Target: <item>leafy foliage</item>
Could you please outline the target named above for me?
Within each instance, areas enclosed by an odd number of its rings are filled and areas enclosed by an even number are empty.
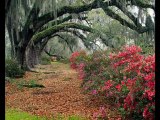
[[[145,54],[149,55],[150,53],[150,55],[154,53],[155,53],[154,44],[154,42],[149,41],[145,41],[144,38],[148,36],[137,38],[137,41],[136,39],[135,44],[140,46],[142,48],[143,54]]]
[[[5,62],[6,62],[5,65],[5,76],[8,77],[14,78],[19,77],[23,77],[24,73],[25,72],[21,69],[16,60],[12,59],[6,59]]]

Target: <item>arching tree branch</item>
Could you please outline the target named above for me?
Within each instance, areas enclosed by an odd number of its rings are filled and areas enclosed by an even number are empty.
[[[139,33],[143,33],[148,31],[149,30],[145,27],[140,26],[138,27],[131,23],[122,18],[117,14],[110,9],[105,7],[104,5],[103,7],[102,7],[106,14],[112,18],[118,21],[123,25],[130,28],[131,29],[137,31]]]
[[[40,32],[33,36],[31,40],[34,41],[35,44],[39,42],[44,38],[53,34],[59,31],[60,30],[61,30],[65,28],[74,28],[84,30],[82,31],[94,32],[95,30],[89,27],[75,23],[62,23],[64,24],[56,25],[41,32]]]
[[[142,26],[139,22],[137,18],[130,12],[125,8],[127,7],[122,4],[124,3],[118,2],[115,0],[114,5],[118,8],[126,15],[131,19],[136,26],[142,27]]]
[[[133,5],[143,8],[150,8],[154,10],[155,10],[155,9],[154,5],[149,4],[145,3],[140,0],[126,0],[126,1],[131,3],[131,5]]]
[[[64,14],[71,13],[75,13],[77,14],[81,12],[88,11],[93,9],[100,8],[99,3],[100,1],[104,1],[102,0],[94,0],[92,3],[79,6],[65,6],[59,9],[57,13],[57,16],[56,17],[62,16]],[[55,19],[55,16],[53,16],[53,12],[54,11],[50,12],[38,18],[37,21],[34,22],[35,29],[42,27],[42,26],[50,21]],[[112,0],[111,2],[107,1],[108,2],[104,2],[109,6],[112,6]]]
[[[72,19],[72,15],[68,15],[70,16],[64,18],[60,20],[56,20],[51,22],[51,26],[57,25],[65,22],[71,19]],[[37,32],[40,32],[46,29],[48,27],[43,27]],[[84,20],[88,18],[86,17],[79,17],[76,19],[79,19]]]

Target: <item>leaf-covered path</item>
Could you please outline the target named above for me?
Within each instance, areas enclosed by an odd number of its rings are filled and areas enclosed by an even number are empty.
[[[80,85],[82,81],[77,78],[77,74],[75,70],[70,69],[69,65],[61,63],[56,63],[56,62],[51,65],[46,65],[38,66],[37,72],[38,71],[40,72],[38,73],[30,72],[26,72],[26,73],[23,79],[16,79],[14,83],[7,83],[6,86],[6,106],[20,109],[36,115],[49,117],[52,116],[56,116],[57,114],[61,114],[65,116],[72,115],[78,115],[83,116],[88,119],[92,119],[91,117],[94,111],[97,111],[99,107],[99,103],[94,101],[93,99],[91,100],[89,95],[83,94],[81,90]],[[41,84],[45,86],[45,88],[17,88],[18,84],[21,84],[24,80],[27,81],[35,81],[39,84]]]

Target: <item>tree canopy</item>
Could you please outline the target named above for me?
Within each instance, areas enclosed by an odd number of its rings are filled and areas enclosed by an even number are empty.
[[[77,42],[72,42],[75,40],[68,40],[63,37],[70,36],[74,36],[80,39],[86,48],[93,48],[96,44],[97,37],[105,46],[113,47],[117,44],[119,44],[118,40],[126,35],[126,30],[124,33],[124,29],[131,32],[134,36],[139,35],[148,34],[153,37],[154,31],[154,20],[152,16],[148,13],[148,9],[155,10],[154,0],[7,0],[5,3],[5,14],[6,28],[8,32],[9,38],[11,45],[11,56],[17,59],[23,69],[25,65],[29,69],[35,65],[39,63],[39,57],[47,44],[49,40],[55,40],[51,38],[58,37],[67,45],[72,52],[74,51],[73,46],[77,44]],[[28,62],[28,58],[33,58],[34,60]],[[138,10],[137,14],[132,13],[136,10]],[[115,28],[112,26],[116,26]]]

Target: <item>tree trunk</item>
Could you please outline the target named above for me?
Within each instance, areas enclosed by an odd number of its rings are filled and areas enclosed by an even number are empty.
[[[25,69],[25,48],[17,47],[16,52],[16,57],[18,62],[22,69]]]
[[[35,67],[35,65],[38,65],[40,60],[39,59],[41,54],[40,53],[39,47],[37,46],[28,46],[26,50],[26,63],[28,70],[32,70],[30,69]]]
[[[39,55],[40,50],[39,52],[39,47],[37,46],[33,47],[32,48],[32,56],[34,57],[33,61],[33,65],[37,65],[39,64],[39,60],[40,56],[39,58],[40,53]],[[34,67],[35,66],[33,66],[33,67]]]
[[[11,18],[10,15],[7,19],[7,24],[6,25],[8,32],[9,38],[11,45],[11,58],[15,58],[15,47],[14,36],[12,35],[14,35],[11,22]]]

